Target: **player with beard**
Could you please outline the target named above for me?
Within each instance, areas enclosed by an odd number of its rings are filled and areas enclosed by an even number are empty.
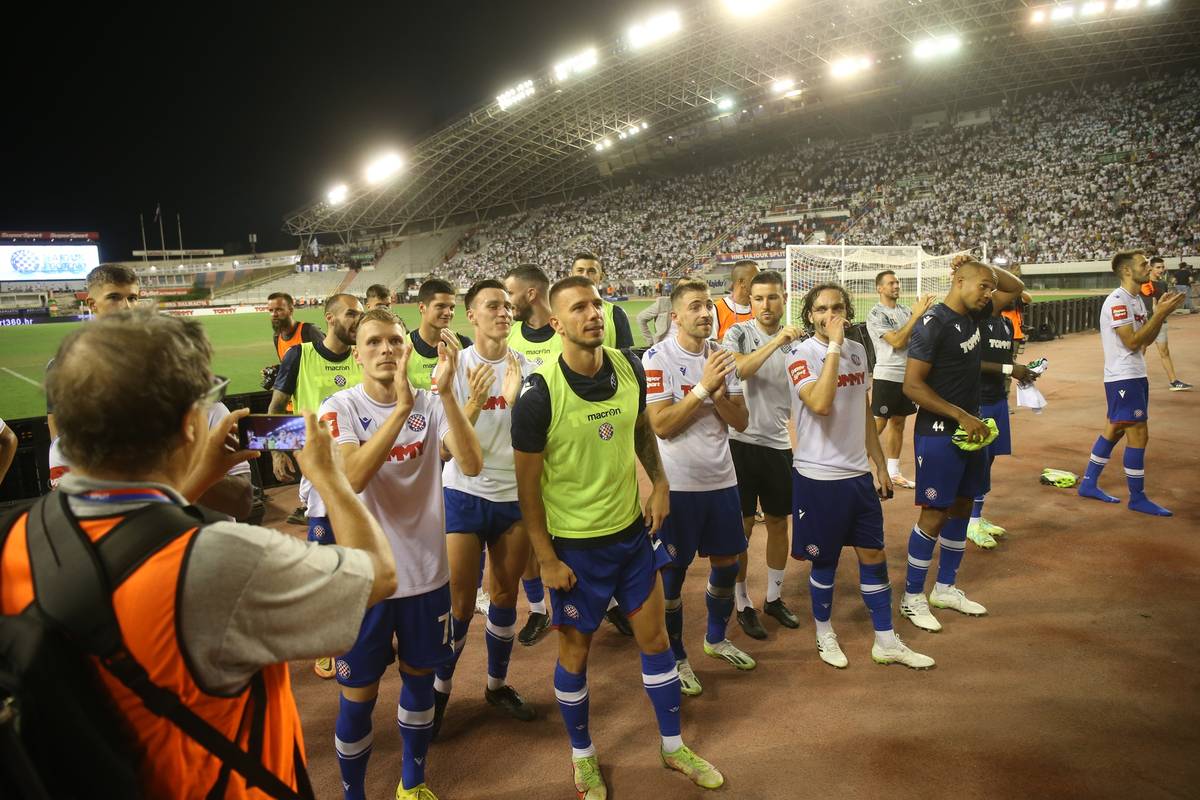
[[[1117,252],[1112,261],[1112,269],[1121,284],[1106,298],[1100,313],[1101,340],[1104,353],[1104,385],[1108,403],[1108,425],[1096,441],[1078,491],[1079,496],[1111,503],[1120,501],[1099,488],[1098,480],[1117,443],[1127,436],[1123,463],[1130,495],[1128,506],[1131,510],[1155,516],[1173,516],[1171,512],[1148,499],[1144,490],[1145,476],[1144,465],[1145,449],[1148,443],[1148,413],[1149,387],[1143,349],[1157,337],[1168,316],[1185,301],[1182,293],[1167,293],[1156,302],[1153,313],[1147,314],[1138,289],[1150,277],[1149,262],[1141,250]]]
[[[881,664],[900,663],[919,670],[934,666],[933,660],[906,647],[894,633],[884,541],[884,525],[880,500],[891,498],[893,491],[867,394],[865,347],[844,337],[854,313],[849,294],[838,284],[828,283],[814,286],[803,299],[801,318],[811,337],[786,347],[787,371],[793,385],[797,445],[792,466],[793,496],[794,501],[792,556],[812,562],[809,582],[819,658],[838,669],[849,665],[830,623],[836,571],[843,547],[853,547],[859,560],[860,589],[875,631],[872,659]]]
[[[420,317],[419,327],[409,334],[413,350],[408,367],[408,377],[414,388],[427,390],[431,388],[431,377],[438,361],[438,347],[442,341],[457,350],[468,347],[472,340],[449,330],[455,315],[455,292],[449,282],[432,277],[421,284],[417,298]]]
[[[453,459],[463,476],[477,476],[484,465],[478,437],[451,390],[438,394],[410,387],[406,366],[412,352],[399,319],[386,310],[377,309],[366,313],[358,325],[354,358],[362,370],[362,384],[336,393],[321,404],[320,419],[327,422],[338,447],[346,477],[389,540],[396,567],[397,588],[390,598],[368,608],[353,647],[337,658],[336,672],[341,694],[335,732],[335,744],[346,800],[361,800],[373,739],[371,715],[377,699],[380,679],[392,663],[398,662],[402,680],[397,719],[403,741],[402,778],[395,795],[398,800],[437,800],[423,780],[434,715],[434,670],[452,658],[450,596],[442,489],[442,456]],[[444,342],[438,345],[439,359],[433,378],[443,387],[453,386],[458,354],[453,346]]]
[[[603,300],[605,317],[605,337],[604,346],[622,349],[632,347],[634,343],[631,327],[627,316],[622,308],[607,300]],[[570,274],[588,278],[603,295],[604,273],[600,259],[596,254],[588,251],[581,251],[574,256]]]
[[[324,308],[328,331],[321,342],[305,342],[287,351],[278,371],[269,408],[270,414],[286,414],[291,403],[296,413],[316,412],[323,401],[338,391],[358,385],[361,380],[361,368],[352,356],[351,350],[363,309],[357,297],[347,294],[333,294],[326,300]],[[307,498],[307,516],[308,540],[322,544],[334,544],[334,533],[319,495],[312,490],[310,482],[301,475],[300,495]],[[284,452],[272,451],[272,464],[276,478],[284,482],[295,477],[294,465]],[[317,659],[314,670],[318,676],[327,679],[334,676],[333,658]]]
[[[294,300],[290,294],[283,292],[274,292],[267,296],[267,310],[270,315],[273,334],[273,342],[280,364],[288,350],[305,342],[322,342],[325,334],[315,324],[304,322],[297,323],[294,319]],[[306,497],[302,496],[300,504],[286,520],[291,524],[306,524],[307,518]],[[274,365],[263,368],[262,372],[264,380],[273,383],[278,374],[279,365]],[[290,402],[286,410],[290,413],[292,410]]]
[[[485,633],[487,656],[486,701],[519,721],[532,721],[537,714],[506,681],[516,628],[517,585],[529,559],[528,539],[520,518],[511,435],[511,412],[528,368],[525,359],[508,346],[513,307],[502,283],[487,279],[474,284],[465,296],[466,314],[475,331],[475,343],[460,353],[453,385],[440,391],[452,391],[478,436],[483,452],[483,469],[477,476],[466,475],[456,460],[447,461],[442,477],[451,582],[453,659],[436,669],[434,735],[436,739],[450,695],[453,675],[462,652],[474,609],[478,565],[485,545],[491,556],[491,593]]]
[[[658,572],[669,560],[654,536],[668,514],[670,487],[660,464],[657,443],[645,411],[646,378],[633,352],[604,347],[605,310],[597,289],[586,277],[572,275],[551,289],[552,322],[562,341],[563,353],[528,378],[513,412],[512,438],[522,516],[552,595],[554,620],[558,630],[558,659],[554,679],[555,693],[571,744],[575,789],[580,800],[603,800],[608,796],[589,731],[589,700],[586,669],[592,636],[613,596],[627,609],[641,656],[642,681],[659,723],[661,762],[707,789],[723,784],[721,773],[682,744],[680,721],[680,683],[665,627],[662,583]],[[654,486],[643,511],[640,507],[635,459],[641,463]]]
[[[879,273],[875,279],[879,302],[867,313],[866,326],[872,341],[876,359],[872,374],[871,396],[876,425],[887,460],[891,482],[897,488],[912,489],[915,484],[901,475],[900,460],[907,417],[918,410],[902,391],[908,344],[914,327],[935,300],[931,294],[918,299],[911,309],[897,302],[901,293],[901,283],[893,271],[886,270]]]
[[[562,350],[561,340],[550,321],[552,314],[548,299],[550,282],[543,270],[535,264],[521,264],[506,271],[503,283],[512,300],[514,322],[509,333],[508,347],[523,356],[532,370],[556,359]],[[522,581],[522,586],[530,607],[529,618],[516,637],[525,647],[535,644],[548,629],[550,623],[540,571],[536,556],[531,549]]]
[[[788,628],[799,628],[799,620],[784,603],[780,595],[788,558],[788,519],[792,504],[789,474],[792,458],[791,442],[787,424],[791,411],[791,391],[782,350],[799,339],[801,332],[797,327],[783,324],[787,299],[783,276],[773,270],[755,274],[748,291],[754,320],[734,324],[723,337],[723,346],[733,352],[750,422],[745,431],[731,430],[729,445],[737,477],[744,533],[748,544],[755,525],[755,512],[761,501],[767,535],[766,555],[767,583],[764,612]],[[739,572],[735,589],[738,622],[746,634],[756,639],[767,638],[746,588],[747,553],[739,557]]]
[[[290,294],[283,292],[275,292],[268,295],[266,306],[271,318],[271,325],[273,332],[273,341],[279,361],[282,362],[288,350],[305,342],[321,342],[324,338],[324,334],[317,325],[306,322],[295,322],[294,317],[294,300]]]
[[[970,444],[984,442],[991,431],[979,417],[981,362],[979,321],[991,315],[994,304],[1004,309],[1025,290],[1021,281],[1010,273],[962,256],[951,265],[951,287],[944,301],[931,308],[916,325],[910,341],[903,388],[905,395],[919,406],[914,435],[914,453],[917,460],[916,501],[923,508],[909,538],[906,591],[900,607],[901,614],[922,630],[939,631],[942,626],[929,610],[930,605],[977,617],[987,613],[984,606],[970,599],[954,584],[965,550],[967,527],[974,499],[985,489],[987,476],[986,451],[961,449],[954,443],[955,428],[962,427]],[[937,581],[927,599],[923,590],[935,545],[940,545]]]
[[[581,251],[574,256],[570,275],[586,277],[597,289],[601,294],[605,319],[605,331],[604,346],[621,349],[633,347],[634,342],[631,327],[627,316],[622,308],[603,298],[604,273],[600,258],[590,251]],[[622,635],[633,636],[633,630],[627,617],[615,599],[609,601],[606,618]]]
[[[750,420],[737,375],[734,354],[709,340],[715,325],[716,312],[706,282],[687,278],[676,285],[671,295],[676,334],[648,350],[643,357],[647,386],[647,415],[659,444],[665,474],[670,483],[671,514],[659,534],[673,562],[663,572],[666,624],[683,693],[697,696],[703,689],[690,665],[683,641],[683,607],[681,594],[687,570],[697,555],[708,558],[710,566],[706,595],[707,627],[702,649],[706,655],[726,661],[739,670],[753,670],[757,662],[726,638],[727,626],[734,607],[734,588],[739,568],[738,560],[747,548],[733,459],[730,453],[729,428],[744,432]]]

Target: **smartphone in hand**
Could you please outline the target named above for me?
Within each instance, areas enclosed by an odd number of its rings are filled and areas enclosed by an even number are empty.
[[[262,451],[295,451],[303,449],[305,445],[305,425],[303,416],[294,415],[251,414],[241,418],[238,422],[239,443],[242,449]]]

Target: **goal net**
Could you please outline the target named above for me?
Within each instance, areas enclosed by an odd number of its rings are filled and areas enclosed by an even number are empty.
[[[788,245],[786,249],[786,276],[788,295],[788,319],[793,324],[802,325],[801,312],[804,296],[813,286],[828,282],[838,283],[848,291],[854,303],[854,322],[864,322],[868,311],[879,301],[875,286],[876,275],[883,270],[893,270],[901,284],[900,304],[911,305],[919,295],[932,294],[939,299],[947,293],[950,285],[950,267],[952,259],[960,253],[929,255],[919,246],[862,246],[837,244],[833,245]]]

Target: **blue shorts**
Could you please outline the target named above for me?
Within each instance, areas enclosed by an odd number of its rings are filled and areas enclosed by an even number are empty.
[[[639,516],[623,531],[604,538],[605,544],[593,547],[564,545],[564,539],[554,539],[555,550],[560,560],[572,569],[576,578],[575,587],[566,592],[550,588],[553,626],[572,626],[582,633],[594,633],[604,618],[610,599],[615,599],[627,616],[633,616],[643,605],[655,586],[658,572],[671,561],[660,540],[648,537],[643,520]]]
[[[339,684],[351,687],[367,686],[379,680],[397,658],[414,669],[432,669],[450,661],[453,657],[450,629],[450,590],[447,584],[430,592],[409,597],[386,599],[367,609],[355,641],[350,650],[336,658],[336,676]]]
[[[1108,381],[1104,383],[1108,407],[1107,416],[1109,423],[1131,423],[1146,422],[1148,418],[1149,385],[1147,377],[1112,381]]]
[[[983,419],[990,417],[995,420],[999,432],[996,439],[985,449],[989,456],[1011,455],[1011,420],[1007,397],[995,403],[986,404],[981,407],[979,417]]]
[[[521,520],[521,514],[518,502],[495,502],[474,495],[450,488],[444,488],[445,524],[447,533],[473,533],[485,544],[492,543],[510,529],[513,524]]]
[[[697,554],[703,557],[736,555],[746,551],[747,543],[743,527],[740,497],[736,486],[724,489],[692,492],[670,491],[670,511],[658,535],[671,559],[671,566],[687,569]]]
[[[326,515],[321,517],[307,517],[308,531],[307,539],[311,542],[315,542],[321,545],[336,544],[332,527],[329,519]]]
[[[818,480],[805,477],[792,469],[793,500],[792,557],[819,563],[837,562],[842,547],[852,546],[870,549],[884,549],[884,527],[881,503],[870,474],[835,480]]]
[[[914,453],[917,463],[915,500],[917,505],[937,509],[949,508],[957,498],[974,498],[986,492],[988,483],[988,460],[986,448],[975,451],[964,451],[954,444],[951,436],[935,436],[916,434],[914,438]]]

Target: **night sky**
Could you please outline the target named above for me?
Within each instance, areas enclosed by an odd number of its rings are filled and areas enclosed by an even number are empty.
[[[633,20],[664,6],[650,2],[561,0],[425,3],[265,3],[154,4],[112,9],[94,5],[80,12],[44,2],[6,8],[2,42],[5,82],[1,229],[98,230],[103,260],[126,260],[139,245],[138,212],[144,212],[151,249],[158,247],[158,227],[151,223],[157,202],[162,204],[168,247],[177,247],[175,214],[182,213],[184,245],[247,252],[247,233],[258,233],[259,250],[291,248],[296,241],[281,231],[284,215],[318,198],[338,179],[357,179],[368,156],[385,148],[407,149],[459,114],[584,47],[607,45]]]

